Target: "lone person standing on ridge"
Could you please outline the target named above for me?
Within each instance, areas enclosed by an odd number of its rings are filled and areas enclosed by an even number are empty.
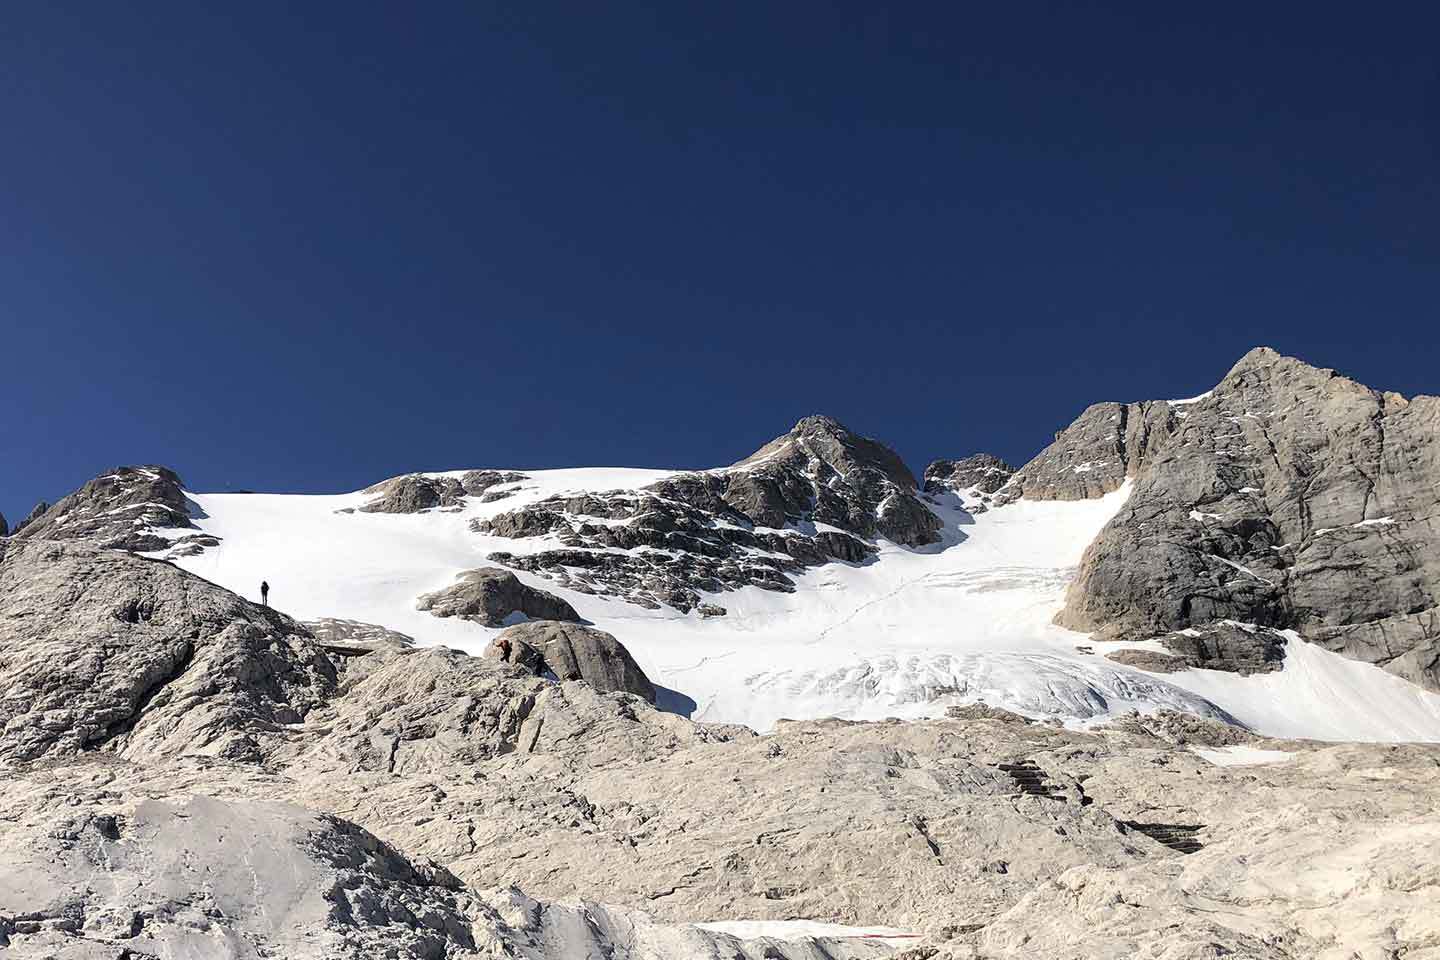
[[[260,588],[262,599],[262,605],[269,607],[268,606],[268,599],[269,587],[268,582],[262,581]]]

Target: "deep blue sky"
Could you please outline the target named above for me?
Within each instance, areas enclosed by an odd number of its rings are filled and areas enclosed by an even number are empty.
[[[705,466],[737,459],[808,412],[827,412],[897,447],[918,473],[928,458],[986,450],[1023,462],[1090,401],[1188,396],[1209,388],[1248,347],[1262,342],[1403,393],[1440,391],[1440,15],[1433,4],[791,3],[12,4],[0,16],[0,465],[0,507],[12,520],[118,462],[169,463],[196,489],[346,490],[410,469],[585,464]]]

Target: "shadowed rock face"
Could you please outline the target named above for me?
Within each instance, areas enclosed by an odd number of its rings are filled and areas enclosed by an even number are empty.
[[[38,502],[28,515],[23,519],[10,531],[11,535],[18,535],[27,526],[44,515],[51,505],[47,502],[42,500]]]
[[[1212,392],[1190,401],[1091,406],[1050,448],[1016,474],[1002,498],[1061,499],[1100,496],[1133,479],[1129,499],[1088,550],[1057,622],[1105,639],[1149,637],[1225,619],[1299,631],[1303,638],[1349,657],[1379,664],[1404,678],[1440,690],[1440,621],[1436,607],[1440,573],[1440,398],[1378,392],[1327,370],[1258,347],[1243,358]]]
[[[958,492],[973,490],[986,494],[993,494],[1005,486],[1015,472],[1014,468],[1001,458],[981,452],[958,460],[935,460],[925,469],[923,491],[931,494],[943,490]]]
[[[495,552],[490,559],[553,578],[574,590],[618,597],[648,608],[668,605],[687,612],[700,606],[703,592],[720,592],[748,585],[785,592],[794,589],[790,574],[828,562],[862,562],[876,550],[870,541],[880,537],[914,548],[939,541],[940,521],[917,497],[915,479],[896,454],[874,440],[860,437],[829,417],[802,419],[794,429],[730,468],[676,475],[639,490],[555,497],[472,524],[475,531],[510,538],[556,535],[566,547],[525,555]],[[624,555],[608,552],[615,548],[634,551]],[[814,523],[836,528],[816,530]]]
[[[567,602],[547,592],[523,584],[512,572],[494,567],[486,567],[460,573],[455,584],[437,592],[422,595],[417,601],[417,608],[438,617],[456,617],[472,620],[485,626],[498,627],[511,615],[521,614],[532,619],[578,621],[580,617]]]
[[[1165,635],[1159,640],[1169,653],[1140,649],[1126,649],[1107,654],[1109,660],[1153,672],[1171,672],[1191,668],[1218,670],[1246,675],[1276,671],[1282,668],[1285,654],[1285,637],[1271,629],[1244,626],[1222,621]]]
[[[15,538],[45,540],[86,540],[102,546],[141,552],[160,550],[170,546],[172,541],[148,532],[149,528],[193,528],[179,476],[167,468],[158,466],[123,466],[91,481],[53,505],[30,517],[14,531]]]
[[[504,660],[538,676],[548,670],[560,680],[583,680],[602,693],[625,692],[635,694],[654,704],[656,696],[654,686],[624,646],[613,635],[591,627],[555,621],[536,621],[512,626],[501,632],[485,651],[486,656]]]

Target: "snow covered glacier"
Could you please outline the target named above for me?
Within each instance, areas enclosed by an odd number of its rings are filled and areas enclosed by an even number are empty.
[[[1162,676],[1112,663],[1103,653],[1147,644],[1099,644],[1053,623],[1082,553],[1129,496],[1129,484],[1100,498],[1068,501],[1022,499],[981,513],[969,513],[954,496],[933,497],[930,505],[942,522],[939,542],[912,548],[877,540],[878,553],[862,563],[829,562],[797,574],[793,593],[748,586],[714,595],[726,616],[645,608],[614,597],[584,593],[520,570],[520,579],[564,598],[584,617],[622,640],[662,691],[662,704],[699,720],[743,723],[764,731],[783,718],[837,717],[862,720],[940,716],[949,705],[982,701],[1028,715],[1081,726],[1128,710],[1176,709],[1234,720],[1272,736],[1368,740],[1440,740],[1440,698],[1372,665],[1346,659],[1291,637],[1282,670],[1253,677],[1196,668]],[[591,468],[515,471],[523,477],[496,488],[502,499],[464,498],[456,507],[413,513],[359,513],[374,491],[330,496],[187,492],[197,528],[220,539],[219,546],[173,560],[191,572],[255,599],[262,579],[272,584],[271,603],[302,620],[337,617],[377,624],[411,636],[421,645],[446,645],[478,654],[497,631],[470,621],[436,618],[415,608],[417,596],[446,587],[460,571],[488,565],[491,552],[523,553],[556,547],[553,538],[508,539],[475,532],[471,523],[559,494],[636,489],[678,475],[671,471]]]

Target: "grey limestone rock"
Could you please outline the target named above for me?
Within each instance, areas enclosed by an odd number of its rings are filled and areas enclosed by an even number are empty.
[[[94,479],[48,508],[43,503],[12,533],[15,538],[39,540],[83,540],[107,547],[142,552],[163,550],[171,546],[171,541],[152,532],[154,528],[193,528],[181,479],[175,472],[162,466],[118,466],[108,474]]]
[[[166,563],[81,543],[27,540],[0,545],[0,668],[5,694],[0,700],[0,759],[24,760],[101,749],[134,757],[192,753],[232,756],[252,754],[256,732],[299,720],[334,688],[334,668],[315,648],[306,629],[273,609],[253,604]]]
[[[657,695],[654,686],[624,646],[613,635],[595,628],[572,623],[539,620],[512,626],[502,631],[487,648],[486,655],[513,663],[536,675],[548,670],[560,680],[583,680],[600,692],[625,692],[635,694],[654,704]]]
[[[1057,622],[1104,639],[1140,639],[1224,620],[1298,631],[1303,638],[1352,658],[1376,663],[1407,679],[1440,690],[1440,481],[1440,398],[1383,393],[1263,347],[1242,358],[1213,391],[1192,400],[1095,405],[1012,479],[999,498],[1068,499],[1103,495],[1132,479],[1132,493],[1087,552]]]
[[[1106,655],[1113,661],[1154,672],[1173,672],[1189,668],[1213,669],[1245,675],[1277,671],[1283,667],[1286,638],[1276,631],[1227,621],[1217,621],[1201,627],[1176,631],[1159,638],[1168,653],[1136,648],[1127,648]]]
[[[493,561],[551,577],[572,589],[615,597],[646,607],[672,606],[687,613],[702,604],[704,595],[749,586],[782,591],[793,590],[792,573],[830,562],[862,563],[874,554],[876,537],[915,548],[939,541],[940,519],[918,498],[915,480],[898,456],[878,442],[858,436],[831,418],[818,416],[802,419],[793,430],[727,469],[676,475],[637,491],[612,491],[551,498],[471,524],[477,532],[508,538],[557,536],[565,547],[519,555],[504,550],[490,554]]]
[[[466,494],[480,497],[483,502],[509,495],[509,492],[494,490],[492,488],[505,485],[513,485],[528,479],[527,474],[511,471],[503,471],[488,469],[467,471],[462,477],[460,482]],[[492,498],[491,494],[499,495]]]
[[[366,513],[392,513],[409,514],[434,509],[456,507],[467,493],[460,480],[447,477],[433,477],[420,474],[411,474],[390,479],[368,488],[364,492],[375,496],[357,509]]]
[[[49,509],[50,505],[47,501],[42,500],[38,502],[28,515],[18,523],[15,526],[10,532],[11,535],[18,535],[20,531],[43,515]]]
[[[196,795],[178,804],[146,799],[117,811],[102,802],[79,803],[47,824],[6,836],[7,863],[0,873],[0,948],[12,957],[215,957],[394,958],[479,957],[484,941],[499,942],[503,926],[447,871],[433,864],[414,862],[353,823],[281,802],[228,802]]]
[[[460,508],[467,496],[477,497],[484,502],[510,495],[514,490],[490,490],[494,487],[512,485],[528,478],[522,473],[484,469],[468,471],[459,478],[415,473],[392,478],[371,486],[363,492],[373,497],[359,508],[359,512],[409,514],[435,510],[452,510]],[[352,512],[350,507],[341,512]]]
[[[983,494],[994,494],[1008,483],[1015,472],[1015,468],[1002,459],[989,454],[979,453],[957,460],[940,459],[932,462],[924,472],[923,491],[931,494],[945,489],[954,492],[977,491]]]
[[[438,617],[461,617],[492,627],[502,626],[509,617],[519,613],[530,619],[577,621],[581,618],[568,603],[552,594],[524,584],[510,571],[495,567],[485,567],[461,573],[453,585],[439,591],[422,595],[417,600],[417,608]]]

